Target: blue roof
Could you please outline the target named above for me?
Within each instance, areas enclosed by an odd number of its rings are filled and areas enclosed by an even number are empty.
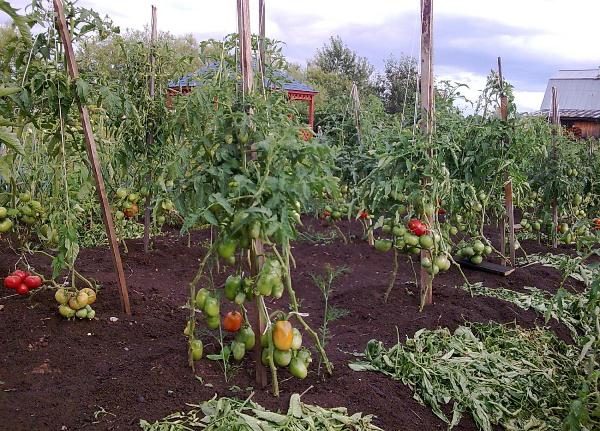
[[[270,79],[265,78],[265,86],[273,88],[282,88],[286,91],[297,91],[313,93],[317,93],[319,92],[310,86],[291,77],[286,71],[278,70],[273,72],[274,81],[271,85]],[[184,76],[178,80],[168,82],[168,88],[194,87],[200,84],[194,78],[200,75],[205,75],[216,70],[217,68],[217,63],[211,63],[201,68],[197,71]]]

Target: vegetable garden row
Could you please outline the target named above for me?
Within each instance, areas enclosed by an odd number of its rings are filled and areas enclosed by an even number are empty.
[[[0,0],[0,9],[13,19],[14,26],[0,29],[0,139],[0,271],[5,277],[0,309],[8,355],[2,361],[0,416],[14,429],[166,429],[473,429],[592,430],[600,425],[597,350],[600,337],[598,251],[600,236],[600,153],[597,140],[577,140],[543,118],[517,114],[511,88],[494,70],[469,116],[456,108],[462,85],[437,82],[429,119],[411,106],[402,115],[385,113],[381,98],[338,73],[321,70],[303,76],[324,92],[316,108],[316,122],[324,133],[307,132],[300,112],[277,87],[288,65],[279,45],[262,35],[250,36],[247,0],[238,1],[239,34],[202,42],[191,56],[171,36],[122,35],[109,19],[67,1],[48,8],[36,0],[22,13]],[[208,65],[191,94],[167,99],[167,83],[201,66]],[[516,259],[512,260],[505,186],[511,184],[518,223]],[[63,9],[80,76],[68,69],[70,44],[61,32],[59,7]],[[517,270],[506,278],[473,269],[487,261]]]

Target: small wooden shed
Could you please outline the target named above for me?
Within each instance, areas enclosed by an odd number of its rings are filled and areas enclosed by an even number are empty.
[[[290,101],[299,101],[307,103],[308,107],[308,125],[311,130],[314,130],[315,97],[319,92],[307,84],[299,81],[290,76],[287,72],[278,70],[273,73],[273,79],[270,81],[265,79],[265,86],[272,89],[285,91]],[[217,68],[217,64],[210,64],[200,69],[194,73],[189,74],[176,81],[169,82],[168,87],[168,94],[167,96],[169,100],[178,95],[186,95],[199,84],[194,78],[210,72]]]
[[[583,138],[600,138],[600,68],[595,69],[573,70],[561,70],[549,80],[541,107],[541,114],[548,115],[551,107],[552,89],[554,86],[557,91],[559,113],[561,124],[576,136]]]

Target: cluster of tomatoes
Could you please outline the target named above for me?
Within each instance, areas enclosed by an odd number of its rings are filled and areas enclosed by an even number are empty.
[[[337,221],[342,218],[344,214],[347,214],[349,208],[347,204],[342,203],[337,205],[336,203],[335,208],[330,205],[326,205],[323,209],[321,214],[321,218],[328,221]]]
[[[302,336],[300,332],[297,328],[293,328],[291,324],[288,320],[277,320],[261,337],[262,355],[261,359],[264,366],[269,366],[271,359],[276,367],[287,368],[292,375],[297,378],[303,379],[307,376],[309,364],[313,361],[309,350],[302,347]]]
[[[121,187],[116,190],[117,206],[119,208],[115,213],[115,217],[117,220],[121,220],[124,218],[130,219],[136,217],[139,211],[138,203],[142,193],[129,192],[126,188]]]
[[[43,285],[43,281],[41,277],[22,270],[16,270],[5,278],[3,283],[5,288],[15,290],[17,294],[22,295],[27,295],[31,290],[39,288]]]
[[[431,230],[424,222],[417,218],[410,218],[406,224],[398,223],[391,219],[385,220],[381,230],[385,234],[391,235],[394,239],[379,239],[375,241],[375,247],[378,251],[387,252],[394,246],[403,251],[417,255],[423,250],[429,251],[432,257],[426,256],[421,259],[421,264],[431,275],[435,275],[441,271],[446,271],[450,268],[451,264],[445,253],[440,252],[436,254],[436,244],[441,244],[441,235],[437,232]]]
[[[95,310],[90,306],[96,301],[97,295],[96,291],[90,288],[84,288],[77,291],[73,291],[63,288],[59,288],[55,294],[55,299],[59,305],[58,310],[60,315],[68,319],[75,317],[82,319],[86,318],[92,320],[95,316]]]
[[[35,225],[43,220],[45,216],[45,210],[40,202],[36,200],[33,200],[30,193],[20,193],[18,197],[16,208],[7,208],[3,206],[0,206],[0,233],[5,233],[10,231],[13,227],[16,219],[25,225],[30,227]]]
[[[227,312],[221,322],[220,315],[220,305],[218,297],[212,294],[209,290],[202,288],[197,292],[194,305],[197,309],[201,310],[206,319],[206,324],[209,329],[218,329],[220,322],[222,329],[228,332],[236,334],[234,339],[229,346],[229,350],[236,361],[241,361],[244,357],[246,352],[252,349],[255,344],[255,335],[251,327],[245,322],[241,313],[237,311],[231,311]],[[190,343],[190,347],[194,361],[202,358],[203,348],[202,341],[198,339],[193,339]],[[230,286],[227,292],[231,292],[231,285],[238,285],[237,277],[230,276],[227,281],[226,285]],[[184,331],[184,335],[191,336],[191,326],[189,321]],[[232,297],[229,293],[225,293],[229,299]],[[238,283],[241,284],[241,278]]]
[[[465,244],[458,249],[458,256],[469,260],[472,264],[478,265],[482,263],[484,258],[491,254],[493,250],[490,244],[485,244],[479,239],[475,239],[470,242]]]

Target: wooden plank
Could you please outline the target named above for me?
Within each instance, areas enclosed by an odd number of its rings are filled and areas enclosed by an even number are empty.
[[[494,274],[498,275],[507,276],[514,272],[516,268],[497,264],[485,261],[478,265],[474,264],[468,260],[462,259],[459,260],[455,259],[461,266],[471,269]]]
[[[431,136],[434,126],[434,90],[432,52],[433,37],[432,6],[433,0],[421,0],[421,71],[420,84],[421,106],[421,130],[427,137]],[[424,305],[432,304],[432,278],[425,268],[421,267],[420,276],[421,304]],[[431,258],[431,252],[423,250],[421,252],[421,260],[425,257]],[[423,186],[427,186],[430,180],[429,178],[422,178]],[[428,216],[426,222],[431,225],[432,221]],[[429,156],[433,157],[432,149]]]
[[[243,94],[248,94],[252,92],[253,88],[253,77],[250,24],[249,4],[247,0],[238,0],[237,3],[240,49],[240,60],[242,72],[242,88]],[[262,363],[262,350],[259,342],[254,348],[255,372],[255,376],[258,387],[262,389],[267,386],[267,369]],[[251,256],[251,271],[253,275],[257,275],[261,268],[264,260],[263,251],[263,243],[259,240],[254,240],[253,252]],[[261,311],[262,306],[260,297],[257,297],[254,324],[254,332],[259,336],[265,332],[266,326],[266,322],[265,317]],[[252,151],[251,156],[256,158],[256,153]]]
[[[149,94],[152,99],[154,99],[155,93],[155,72],[154,68],[155,62],[155,54],[154,54],[157,36],[157,15],[156,6],[152,5],[151,8],[151,28],[150,51],[149,59],[150,69],[150,73],[148,85]],[[143,241],[145,254],[149,251],[150,237],[151,213],[151,204],[152,194],[150,189],[145,200],[144,207],[144,234]],[[154,142],[154,134],[150,131],[146,131],[146,146],[152,146]]]
[[[118,243],[114,227],[112,214],[106,193],[98,155],[92,129],[88,110],[82,101],[78,99],[77,101],[79,108],[87,153],[95,180],[97,193],[100,203],[102,216],[109,242],[113,263],[117,277],[118,286],[122,308],[127,315],[131,314],[129,299]],[[61,0],[53,0],[56,17],[56,22],[57,28],[64,46],[67,68],[71,79],[75,80],[79,78],[79,74],[69,31],[66,21]]]

